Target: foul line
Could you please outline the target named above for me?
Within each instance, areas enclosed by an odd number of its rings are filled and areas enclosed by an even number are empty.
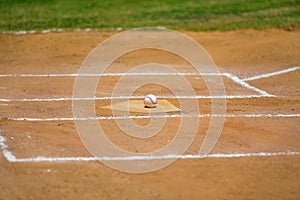
[[[295,71],[299,69],[300,69],[300,66],[296,66],[296,67],[289,68],[287,69],[274,72],[270,73],[263,74],[255,76],[242,79],[244,81],[250,81],[259,79],[266,78],[273,76],[279,75],[290,72]]]
[[[217,154],[199,155],[186,155],[188,154],[182,155],[172,154],[157,156],[152,155],[138,156],[116,157],[102,156],[104,157],[48,157],[40,156],[32,158],[18,158],[11,152],[7,149],[6,140],[4,136],[0,136],[0,147],[5,158],[10,162],[57,162],[80,161],[124,161],[147,160],[154,160],[177,159],[193,159],[216,158],[229,158],[252,157],[260,157],[281,156],[285,156],[300,155],[300,152],[268,152],[246,153],[239,153],[225,154],[221,153]]]
[[[69,117],[63,118],[7,118],[8,120],[15,121],[78,121],[99,120],[117,120],[136,119],[144,119],[165,118],[194,118],[196,117],[201,118],[216,117],[235,118],[239,118],[243,117],[248,118],[285,118],[300,117],[300,114],[189,114],[191,115],[183,114],[175,114],[171,115],[139,115],[135,116],[131,115],[119,116],[101,116],[97,117],[75,118],[67,118]]]

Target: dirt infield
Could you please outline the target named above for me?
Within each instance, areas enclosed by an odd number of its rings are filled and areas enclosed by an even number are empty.
[[[0,199],[191,199],[300,199],[300,175],[300,67],[300,31],[291,32],[279,30],[256,31],[252,29],[228,32],[185,32],[202,45],[220,68],[228,98],[226,102],[227,108],[225,124],[219,141],[211,153],[212,157],[185,159],[181,158],[171,165],[158,171],[141,174],[124,173],[110,168],[97,161],[83,160],[91,156],[81,143],[73,121],[71,96],[76,75],[69,76],[65,74],[76,74],[83,60],[94,47],[117,32],[71,32],[17,35],[0,33],[0,147],[2,152],[0,156]],[[120,77],[108,76],[102,78],[95,93],[98,98],[95,103],[96,114],[101,118],[99,122],[112,142],[122,148],[132,152],[149,152],[162,147],[172,141],[181,118],[167,118],[166,123],[161,132],[155,136],[144,140],[128,136],[121,131],[113,120],[108,119],[112,114],[110,110],[102,109],[102,106],[110,104],[110,99],[100,99],[110,95],[114,85]],[[123,73],[134,66],[151,62],[171,65],[182,73],[193,72],[187,62],[178,56],[158,50],[147,49],[133,52],[120,57],[108,68],[107,73]],[[192,75],[185,76],[195,90],[201,113],[199,127],[195,139],[184,155],[197,155],[211,119],[211,101],[208,90],[202,78]],[[133,94],[138,96],[147,93],[154,93],[160,96],[171,96],[173,92],[159,85],[148,87],[142,87]],[[139,124],[146,125],[150,119],[135,117],[134,121]],[[176,106],[180,106],[178,100],[164,97]],[[141,116],[141,114],[131,113],[131,116]]]

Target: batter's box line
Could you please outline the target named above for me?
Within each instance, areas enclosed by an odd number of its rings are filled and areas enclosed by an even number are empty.
[[[5,143],[6,142],[6,138],[0,135],[0,146],[3,156],[10,162],[16,163],[25,162],[67,162],[74,161],[78,162],[87,161],[125,161],[148,160],[154,160],[177,159],[193,159],[216,158],[230,158],[253,157],[260,157],[283,156],[291,156],[300,155],[300,152],[292,152],[288,151],[284,152],[266,152],[244,153],[235,153],[227,154],[221,153],[215,154],[201,155],[183,154],[185,155],[171,154],[156,156],[151,155],[137,156],[115,157],[104,156],[102,157],[47,157],[41,156],[30,158],[18,158],[10,151]]]

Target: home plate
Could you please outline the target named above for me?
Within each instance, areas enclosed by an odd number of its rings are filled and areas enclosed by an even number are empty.
[[[147,113],[152,113],[179,112],[182,110],[171,103],[167,100],[159,100],[156,107],[152,108],[146,108],[144,105],[144,104],[143,100],[128,100],[130,101],[126,101],[118,103],[112,104],[113,105],[102,106],[103,109],[108,109],[127,112]]]

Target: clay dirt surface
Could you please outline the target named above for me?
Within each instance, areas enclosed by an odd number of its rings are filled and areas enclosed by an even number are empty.
[[[112,169],[97,161],[24,162],[9,162],[4,155],[4,149],[0,155],[0,199],[219,199],[300,199],[300,155],[255,156],[226,158],[179,159],[169,166],[154,172],[138,174],[127,173]],[[87,157],[91,156],[81,142],[73,121],[15,121],[16,118],[64,118],[72,117],[72,101],[36,101],[32,102],[14,101],[19,99],[71,97],[74,83],[76,77],[39,77],[1,76],[0,81],[0,99],[13,99],[9,102],[0,101],[0,135],[6,139],[7,148],[16,158],[55,157]],[[246,82],[270,94],[275,97],[241,98],[226,99],[226,114],[234,116],[226,118],[222,133],[211,154],[300,152],[300,118],[296,116],[287,117],[273,116],[280,114],[300,114],[300,69],[290,72]],[[183,32],[203,46],[215,62],[221,72],[233,74],[241,79],[257,75],[275,72],[300,65],[300,31],[267,30],[243,30],[227,32]],[[12,34],[0,34],[0,74],[72,74],[77,72],[85,57],[101,42],[118,32],[95,32],[70,32],[16,35]],[[168,119],[160,133],[150,138],[142,139],[129,136],[123,133],[113,120],[100,120],[99,123],[111,141],[121,148],[131,152],[150,152],[163,147],[173,139],[181,118]],[[193,72],[193,68],[183,58],[161,50],[145,49],[126,54],[117,59],[107,70],[108,73],[125,72],[135,66],[147,63],[159,63],[171,65],[180,72]],[[198,153],[211,119],[201,118],[195,139],[185,153],[194,155]],[[227,95],[257,95],[255,91],[241,86],[227,77],[222,77]],[[96,96],[109,96],[120,77],[103,77],[97,87]],[[173,95],[172,91],[160,85],[153,84],[139,88],[134,94],[141,95],[152,93],[159,95]],[[209,95],[204,79],[196,76],[186,76],[198,95]],[[111,100],[97,100],[94,105],[97,116],[108,117],[112,115],[111,110],[101,108],[110,104]],[[212,100],[208,99],[197,99],[199,111],[203,114],[211,114]],[[133,119],[136,123],[144,126],[150,123],[150,119]],[[274,115],[270,117],[242,117],[248,114]],[[176,106],[180,107],[178,99],[166,99]],[[137,116],[142,114],[136,113],[129,113]]]

